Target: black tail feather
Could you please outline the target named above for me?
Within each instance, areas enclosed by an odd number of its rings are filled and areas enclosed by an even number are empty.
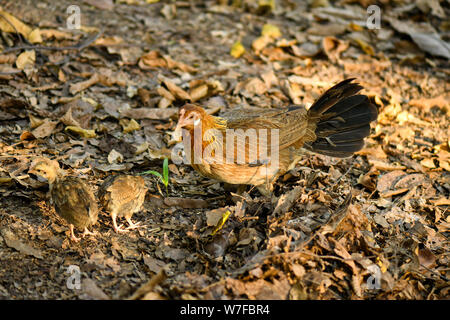
[[[347,157],[358,151],[364,147],[364,138],[370,134],[370,123],[378,118],[378,109],[368,101],[367,95],[355,95],[363,88],[358,84],[350,82],[354,79],[347,79],[336,85],[325,92],[313,105],[309,110],[308,113],[312,119],[316,118],[317,123],[315,133],[317,138],[314,142],[304,145],[309,149],[315,152],[336,157]]]
[[[355,79],[353,78],[344,80],[336,85],[327,90],[322,96],[318,98],[308,111],[311,115],[315,114],[316,115],[325,113],[329,109],[341,100],[354,95],[360,91],[363,87],[356,83],[350,83]]]

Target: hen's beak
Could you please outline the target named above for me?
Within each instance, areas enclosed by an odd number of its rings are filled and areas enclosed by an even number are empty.
[[[182,129],[184,125],[181,121],[179,121],[175,129],[172,133],[172,140],[178,142],[182,141]]]

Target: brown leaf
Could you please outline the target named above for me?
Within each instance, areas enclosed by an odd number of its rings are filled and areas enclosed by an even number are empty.
[[[139,120],[144,119],[165,120],[170,118],[178,113],[178,108],[167,108],[163,109],[157,108],[130,108],[120,112],[122,117],[126,117],[135,119]]]
[[[16,236],[10,231],[6,229],[3,229],[2,232],[3,239],[4,239],[7,246],[16,250],[26,255],[30,255],[35,257],[39,259],[43,259],[43,255],[42,255],[41,251],[38,250],[27,244],[16,238]]]
[[[425,247],[421,249],[419,247],[418,251],[418,255],[419,263],[424,266],[428,268],[432,268],[435,266],[436,258],[432,251]]]
[[[45,119],[41,125],[40,125],[31,132],[35,138],[44,138],[50,136],[53,132],[59,122],[57,121],[52,121],[48,119]]]
[[[21,70],[34,66],[35,61],[36,57],[35,52],[34,50],[28,50],[30,51],[25,51],[18,56],[16,60],[16,67]]]
[[[84,2],[93,6],[99,9],[104,10],[111,10],[114,8],[114,4],[112,0],[84,0]]]
[[[174,206],[187,209],[197,209],[210,207],[208,201],[201,199],[180,198],[170,197],[169,197],[164,199],[164,204],[170,207]]]
[[[322,43],[323,48],[325,53],[332,62],[335,62],[339,60],[340,56],[341,53],[348,49],[349,45],[349,42],[341,40],[331,36],[326,36],[328,37],[323,38]]]
[[[145,264],[152,272],[157,273],[166,265],[165,262],[162,261],[152,257],[153,256],[148,255],[144,255],[143,260]]]
[[[255,95],[263,95],[266,91],[267,93],[267,87],[265,83],[260,79],[255,77],[256,78],[252,78],[246,82],[245,87],[245,88],[250,94]]]
[[[292,190],[280,196],[273,212],[274,215],[284,214],[291,209],[295,202],[300,196],[303,192],[304,191],[302,187],[298,186]]]
[[[162,67],[167,67],[167,63],[165,59],[162,57],[158,51],[154,50],[147,53],[147,54],[143,55],[139,61],[139,67],[142,69],[150,69]]]
[[[82,286],[81,286],[83,291],[89,298],[97,300],[110,300],[110,298],[103,291],[103,290],[98,287],[94,280],[93,280],[89,278],[85,278],[82,282]]]
[[[100,79],[100,77],[98,73],[94,73],[89,79],[81,82],[75,83],[70,85],[70,89],[69,90],[72,95],[74,95],[79,92],[84,90],[97,83]]]
[[[217,208],[219,209],[214,209],[206,212],[205,214],[207,219],[207,225],[210,226],[217,226],[223,215],[228,209],[229,208]]]
[[[177,98],[183,100],[191,100],[189,93],[177,86],[173,81],[169,79],[164,77],[162,80],[162,82],[173,95]]]
[[[196,87],[190,90],[189,94],[192,100],[192,102],[194,102],[203,98],[208,95],[208,90],[209,92],[208,86],[207,84],[203,84],[201,85]]]

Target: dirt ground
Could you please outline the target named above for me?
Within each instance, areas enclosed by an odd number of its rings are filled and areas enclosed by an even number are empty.
[[[265,1],[195,1],[93,0],[79,1],[81,29],[68,31],[67,24],[76,21],[68,8],[74,1],[0,1],[0,67],[0,299],[444,299],[450,297],[449,240],[450,147],[449,132],[449,1],[376,1],[381,18],[379,27],[368,29],[370,0],[326,1]],[[56,215],[48,200],[48,186],[27,174],[32,157],[40,154],[57,160],[68,173],[86,179],[95,190],[108,175],[119,173],[137,174],[150,169],[162,172],[163,158],[170,157],[178,107],[194,101],[217,115],[236,106],[285,107],[292,103],[310,105],[324,90],[343,79],[355,77],[380,112],[364,149],[348,159],[336,159],[308,153],[295,167],[277,181],[271,200],[250,187],[241,195],[236,195],[236,188],[202,177],[189,166],[170,163],[168,193],[154,175],[144,175],[149,188],[143,210],[132,217],[144,226],[119,235],[113,231],[110,217],[103,212],[94,228],[98,235],[83,238],[79,243],[70,242],[68,225]],[[227,211],[231,216],[221,225],[220,220]],[[79,269],[80,287],[73,281]]]

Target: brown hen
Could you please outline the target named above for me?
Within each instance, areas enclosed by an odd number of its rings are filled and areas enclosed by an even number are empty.
[[[189,103],[180,109],[178,123],[174,135],[180,137],[183,128],[183,141],[187,159],[194,169],[205,176],[231,184],[246,184],[255,185],[264,195],[268,195],[276,178],[290,169],[302,156],[301,148],[325,155],[342,158],[350,156],[364,147],[364,138],[370,134],[370,123],[377,119],[378,111],[365,95],[357,94],[362,88],[359,84],[351,82],[355,79],[347,79],[329,89],[307,110],[302,106],[293,106],[283,109],[236,108],[218,118],[207,114],[203,108]]]
[[[74,235],[74,226],[80,229],[84,230],[83,236],[87,234],[94,234],[87,229],[97,222],[98,212],[98,207],[93,192],[84,181],[76,177],[65,176],[63,170],[61,170],[57,161],[41,157],[33,161],[30,168],[29,173],[34,174],[47,180],[49,184],[51,202],[54,206],[57,214],[69,223],[71,238],[75,242],[80,240]]]
[[[124,217],[130,226],[127,229],[137,228],[138,224],[133,223],[131,219],[132,215],[140,210],[143,204],[147,190],[145,185],[145,181],[142,177],[127,175],[109,176],[101,186],[99,190],[99,198],[106,210],[110,213],[113,223],[113,227],[116,232],[122,232],[127,231],[117,226],[116,217]]]

